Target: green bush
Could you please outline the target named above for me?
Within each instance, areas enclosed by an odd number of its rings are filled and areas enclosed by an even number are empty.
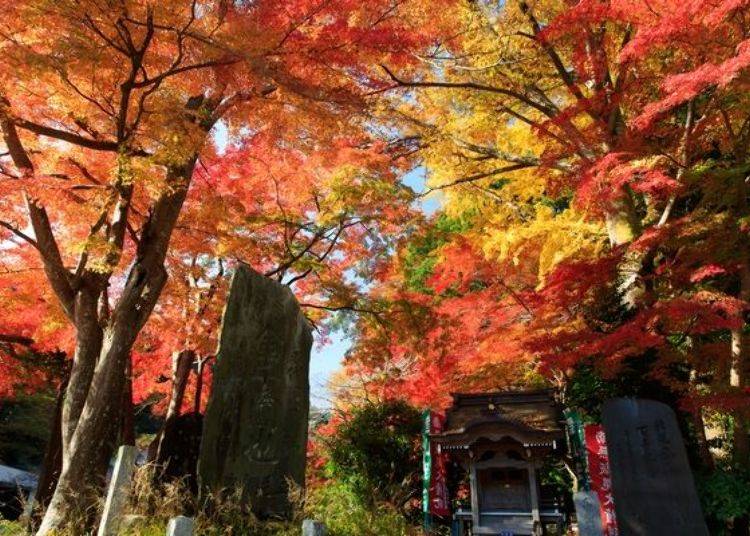
[[[728,468],[721,468],[709,474],[698,475],[696,482],[705,516],[715,527],[711,534],[718,534],[728,522],[735,518],[739,518],[750,515],[750,472]]]
[[[144,520],[135,522],[126,529],[119,531],[119,536],[163,536],[166,532],[166,524],[163,520],[145,519]]]
[[[421,412],[401,401],[392,401],[380,404],[369,404],[355,409],[347,420],[338,427],[335,436],[325,439],[330,461],[329,466],[331,475],[337,480],[346,484],[362,503],[372,505],[382,502],[387,502],[404,512],[409,511],[411,500],[421,495]]]
[[[407,518],[391,506],[383,503],[375,505],[371,503],[366,504],[362,502],[357,492],[349,484],[342,482],[332,481],[327,484],[308,492],[307,501],[305,510],[308,517],[324,522],[330,536],[404,536],[420,534],[420,530],[411,524]]]

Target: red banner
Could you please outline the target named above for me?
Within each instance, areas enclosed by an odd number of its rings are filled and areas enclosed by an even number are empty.
[[[612,491],[612,487],[608,453],[605,434],[601,425],[585,425],[584,432],[591,489],[597,494],[600,505],[600,511],[604,536],[617,536],[618,532]]]
[[[450,508],[447,485],[447,455],[439,450],[439,446],[430,441],[432,465],[431,478],[429,491],[430,501],[430,511],[434,516],[446,517],[450,515]],[[445,421],[445,415],[430,412],[430,430],[432,434],[438,433],[442,432]]]

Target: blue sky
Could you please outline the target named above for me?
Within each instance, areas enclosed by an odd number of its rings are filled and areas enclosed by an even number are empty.
[[[329,394],[326,386],[329,379],[334,372],[340,368],[346,352],[351,346],[351,342],[342,332],[336,332],[331,335],[331,343],[321,348],[317,344],[313,346],[310,365],[310,380],[311,404],[317,407],[321,408],[330,406],[329,399]]]
[[[341,367],[345,355],[351,346],[352,342],[343,332],[336,332],[330,335],[331,342],[322,347],[316,343],[313,347],[311,355],[310,372],[311,403],[318,407],[326,407],[330,405],[327,383],[332,374]],[[420,193],[424,191],[426,176],[425,167],[419,166],[404,176],[403,183]],[[419,208],[427,215],[433,214],[440,206],[440,197],[437,193],[421,198],[417,201]],[[229,141],[226,125],[221,122],[215,126],[214,139],[220,154],[226,149]]]
[[[329,407],[329,394],[326,386],[331,375],[340,368],[346,353],[351,346],[352,342],[343,332],[336,332],[330,335],[331,343],[324,346],[314,345],[311,356],[310,371],[311,403],[320,408]],[[420,166],[405,176],[403,182],[417,192],[423,192],[425,185],[425,169]],[[429,215],[435,212],[440,206],[440,195],[433,194],[419,199],[418,203],[421,210]]]

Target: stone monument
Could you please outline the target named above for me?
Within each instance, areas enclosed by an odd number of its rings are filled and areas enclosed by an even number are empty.
[[[683,536],[709,536],[695,488],[683,440],[673,411],[665,404],[648,399],[612,399],[603,406],[603,422],[608,448],[615,508],[620,536],[645,536],[675,534]]]
[[[302,526],[302,536],[327,536],[327,529],[323,523],[315,520],[309,519],[304,519]]]
[[[128,493],[135,467],[135,462],[137,451],[136,446],[126,445],[121,445],[118,450],[113,472],[108,487],[108,491],[97,534],[99,536],[115,536],[118,532],[122,511],[127,503]]]
[[[194,519],[183,516],[177,516],[169,520],[166,533],[167,536],[193,536],[194,526]]]
[[[578,491],[573,496],[578,526],[578,532],[579,536],[603,536],[603,531],[600,508],[600,503],[596,493],[592,491]]]
[[[223,318],[217,359],[213,372],[213,386],[205,416],[198,467],[198,474],[201,488],[215,493],[241,488],[254,513],[262,518],[290,516],[291,510],[289,495],[289,481],[300,486],[304,485],[309,405],[309,365],[312,337],[310,328],[289,288],[259,274],[245,265],[240,265],[235,272]]]

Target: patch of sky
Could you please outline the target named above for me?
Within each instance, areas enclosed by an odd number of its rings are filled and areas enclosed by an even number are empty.
[[[229,131],[227,126],[224,121],[218,121],[214,126],[212,133],[214,143],[216,147],[217,153],[221,155],[225,153],[229,144]]]
[[[352,344],[350,337],[344,332],[338,332],[330,333],[328,343],[324,345],[315,344],[312,350],[310,366],[310,404],[320,409],[326,409],[331,407],[330,393],[327,385],[333,374],[340,369],[346,354]]]
[[[310,392],[311,404],[320,409],[329,409],[331,404],[331,394],[328,388],[328,383],[333,374],[341,368],[347,352],[352,348],[352,332],[346,328],[348,322],[342,322],[339,328],[327,334],[316,334],[316,341],[311,352],[310,375]],[[417,207],[427,216],[433,216],[441,207],[444,198],[441,192],[428,192],[426,184],[427,178],[427,170],[423,165],[418,165],[402,177],[402,183],[417,194],[415,201]],[[225,122],[221,121],[214,126],[213,139],[218,154],[224,154],[234,142]],[[355,268],[345,272],[346,283],[356,285],[363,292],[367,292],[369,285],[368,281],[360,275]],[[380,125],[370,124],[368,130],[387,139],[398,137],[398,132]]]
[[[416,202],[421,211],[430,217],[441,208],[443,201],[443,195],[440,191],[431,192],[427,192],[427,188],[426,184],[427,178],[427,171],[425,167],[421,165],[414,168],[403,177],[402,182],[413,190],[418,196]]]

